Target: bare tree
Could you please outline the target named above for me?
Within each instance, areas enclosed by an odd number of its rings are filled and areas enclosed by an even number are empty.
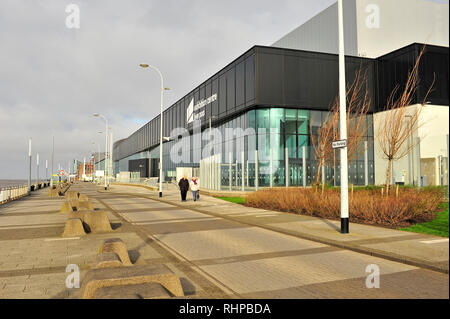
[[[351,85],[348,86],[346,91],[347,107],[347,132],[348,136],[347,140],[348,154],[349,162],[358,157],[363,139],[367,132],[367,114],[371,106],[371,101],[369,93],[367,77],[367,69],[363,71],[360,67],[355,73],[355,77]],[[315,180],[316,184],[319,184],[322,169],[324,164],[332,164],[334,151],[332,148],[332,142],[339,139],[339,97],[336,97],[326,119],[317,130],[317,135],[313,134],[312,127],[312,119],[310,123],[311,138],[315,159],[318,163],[318,168]]]
[[[384,126],[380,125],[377,131],[376,137],[384,158],[388,161],[386,176],[386,193],[389,194],[392,165],[394,161],[396,161],[406,156],[416,144],[415,143],[407,144],[409,137],[424,123],[418,123],[422,109],[434,85],[434,79],[427,92],[420,106],[413,108],[408,108],[413,102],[419,81],[418,72],[418,68],[425,49],[425,45],[416,60],[413,69],[408,73],[408,77],[403,90],[400,95],[396,98],[400,86],[397,84],[389,96],[385,109],[385,121]],[[405,124],[405,116],[409,116],[409,123]]]

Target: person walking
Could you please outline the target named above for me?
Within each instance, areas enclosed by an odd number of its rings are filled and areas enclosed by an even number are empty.
[[[196,201],[197,201],[198,197],[199,185],[198,181],[196,177],[193,177],[190,183],[190,187],[193,194],[193,200]]]
[[[181,195],[181,198],[183,202],[186,201],[186,196],[189,189],[189,182],[185,175],[179,182],[179,187]]]

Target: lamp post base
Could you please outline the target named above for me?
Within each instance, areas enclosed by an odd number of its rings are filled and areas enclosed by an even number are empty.
[[[349,218],[341,218],[341,234],[348,234],[349,232]]]

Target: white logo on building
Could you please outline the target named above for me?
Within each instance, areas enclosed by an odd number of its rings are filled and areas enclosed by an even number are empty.
[[[218,95],[216,93],[206,99],[202,100],[201,100],[194,105],[194,99],[193,97],[187,109],[187,114],[186,118],[188,124],[196,120],[203,118],[205,115],[205,111],[203,108],[217,100]]]
[[[187,117],[186,115],[187,122],[188,124],[193,122],[194,120],[194,100],[193,97],[187,109]]]

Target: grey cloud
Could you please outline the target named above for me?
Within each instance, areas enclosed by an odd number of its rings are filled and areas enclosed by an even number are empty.
[[[0,8],[0,178],[25,178],[27,174],[27,138],[33,136],[34,151],[39,151],[42,163],[50,157],[52,133],[56,136],[56,163],[65,166],[73,157],[81,158],[98,147],[90,145],[93,140],[104,147],[104,137],[96,132],[105,128],[103,122],[91,115],[97,111],[109,118],[116,140],[127,137],[141,125],[137,120],[148,121],[159,113],[159,79],[156,73],[138,68],[138,63],[145,62],[158,66],[164,74],[166,83],[172,90],[166,94],[165,107],[169,106],[254,44],[269,45],[319,11],[333,3],[333,0],[227,1],[182,1],[178,0],[156,1],[76,1],[45,0],[37,1],[15,0],[1,0]],[[70,3],[79,4],[81,12],[81,28],[69,30],[65,26],[65,6]]]

